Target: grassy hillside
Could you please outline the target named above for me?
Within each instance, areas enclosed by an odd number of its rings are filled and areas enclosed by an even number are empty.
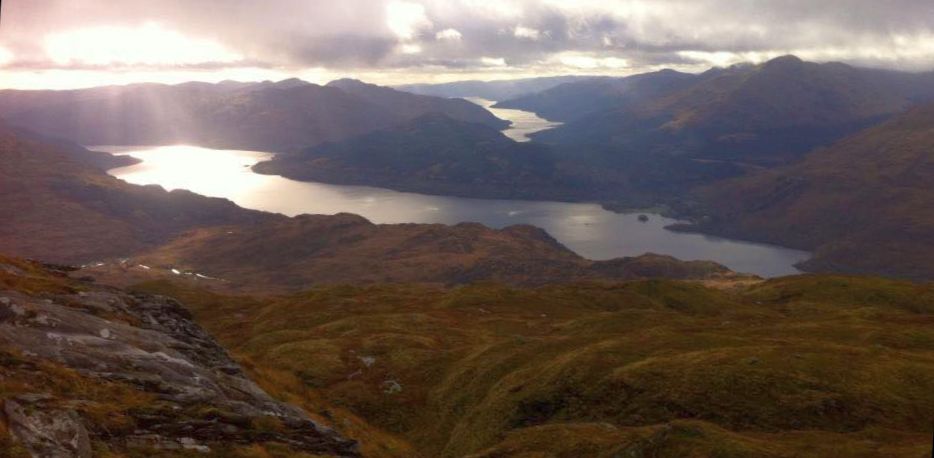
[[[175,295],[185,300],[203,324],[248,365],[267,388],[336,415],[345,411],[365,423],[347,423],[372,440],[389,435],[397,441],[382,447],[361,438],[372,456],[414,456],[406,444],[424,456],[631,456],[866,456],[920,456],[929,451],[934,404],[934,290],[931,286],[860,277],[801,276],[724,289],[686,282],[652,280],[613,284],[582,284],[520,290],[486,283],[448,290],[417,286],[327,287],[273,299],[219,296],[163,282],[138,286],[142,290]]]
[[[754,174],[748,177],[716,185],[698,194],[710,210],[712,218],[699,226],[704,230],[816,250],[815,258],[806,264],[810,269],[877,273],[918,278],[934,278],[934,218],[934,194],[930,185],[934,175],[934,105],[925,105],[883,124],[847,138],[828,148],[814,151],[800,164]]]

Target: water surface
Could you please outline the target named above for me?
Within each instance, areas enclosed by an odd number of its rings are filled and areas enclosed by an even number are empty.
[[[496,101],[475,97],[471,97],[466,99],[481,106],[482,106],[499,118],[504,120],[513,121],[511,125],[503,131],[506,136],[518,142],[525,142],[530,141],[529,135],[536,132],[560,126],[562,123],[548,121],[538,116],[534,113],[522,110],[499,108],[492,108]]]
[[[677,221],[652,214],[646,222],[638,221],[638,214],[619,214],[607,211],[595,204],[534,201],[474,199],[407,193],[372,187],[300,182],[276,176],[254,174],[249,166],[272,156],[269,152],[219,150],[180,145],[157,147],[91,147],[97,150],[130,155],[144,161],[135,165],[109,170],[110,174],[133,184],[158,184],[167,189],[186,189],[203,195],[230,199],[242,207],[291,215],[306,213],[315,214],[353,213],[361,215],[376,223],[435,223],[454,224],[467,221],[477,222],[497,228],[515,224],[530,224],[543,228],[567,247],[587,258],[601,260],[650,252],[671,255],[684,260],[715,260],[737,271],[772,276],[799,273],[792,265],[810,257],[806,252],[703,235],[672,232],[663,228]]]

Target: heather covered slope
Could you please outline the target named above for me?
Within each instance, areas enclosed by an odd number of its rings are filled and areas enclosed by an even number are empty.
[[[934,105],[924,105],[881,125],[861,132],[826,148],[813,151],[800,164],[763,172],[710,187],[699,194],[708,207],[711,218],[698,225],[702,230],[816,250],[814,259],[806,263],[809,269],[851,272],[865,272],[919,278],[934,279],[934,187]]]
[[[192,232],[154,250],[132,257],[128,264],[141,264],[156,270],[192,272],[223,280],[220,287],[256,291],[294,291],[321,284],[423,283],[442,284],[461,284],[479,281],[495,281],[512,284],[534,284],[587,279],[625,279],[654,277],[701,279],[739,277],[723,266],[709,261],[684,262],[667,256],[651,255],[602,261],[589,261],[570,251],[540,229],[530,226],[514,226],[496,230],[474,223],[464,223],[453,226],[430,224],[376,225],[356,215],[341,214],[333,216],[311,215],[278,219],[246,229],[231,227],[208,228]],[[108,267],[86,269],[89,275],[108,274]],[[137,271],[147,277],[152,270]]]
[[[720,290],[689,282],[652,280],[613,284],[554,285],[536,289],[517,289],[487,284],[445,290],[419,286],[325,287],[274,299],[219,296],[162,282],[139,286],[142,290],[176,295],[192,306],[197,319],[253,368],[261,383],[304,399],[324,399],[366,421],[373,430],[388,432],[426,456],[581,456],[741,456],[774,457],[872,456],[917,457],[930,451],[930,413],[934,408],[934,335],[931,327],[934,299],[931,286],[868,278],[803,276]],[[372,456],[414,456],[398,444]]]
[[[404,122],[430,112],[441,112],[455,118],[502,128],[508,124],[481,108],[464,101],[415,95],[374,86],[371,91],[346,91],[336,85],[320,86],[297,80],[286,80],[274,83],[188,83],[177,85],[143,84],[64,91],[0,91],[0,114],[19,125],[41,133],[67,138],[85,145],[127,145],[188,143],[213,147],[278,151],[297,151],[322,142],[337,140]]]

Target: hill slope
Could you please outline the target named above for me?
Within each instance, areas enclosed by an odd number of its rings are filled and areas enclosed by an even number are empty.
[[[929,104],[912,110],[890,121],[847,138],[828,148],[814,151],[799,164],[760,173],[711,187],[700,195],[715,218],[701,225],[701,229],[816,250],[815,257],[807,265],[810,269],[877,273],[922,278],[934,278],[934,193],[931,187],[934,174],[934,106]]]
[[[112,156],[90,152],[76,145],[64,149],[60,142],[48,142],[46,138],[25,132],[0,123],[0,217],[5,221],[0,227],[0,250],[8,254],[38,258],[48,261],[81,263],[108,257],[122,256],[158,245],[191,228],[220,224],[249,224],[262,218],[260,213],[242,209],[227,200],[206,198],[186,191],[165,192],[162,188],[134,186],[105,174],[99,167],[104,162],[110,162]]]
[[[429,114],[397,127],[373,132],[343,141],[311,148],[299,154],[282,155],[253,167],[255,172],[280,175],[299,180],[378,186],[402,190],[437,194],[503,198],[537,196],[549,191],[557,197],[568,187],[555,172],[555,159],[549,149],[538,144],[515,142],[491,127],[456,120],[442,114]]]
[[[442,83],[411,84],[396,86],[396,89],[417,94],[454,98],[462,98],[477,97],[489,100],[499,101],[516,98],[528,94],[543,91],[563,83],[590,79],[590,76],[564,76],[529,78],[505,80],[483,81],[461,81]]]
[[[619,78],[601,77],[581,81],[567,82],[546,90],[499,102],[494,107],[519,109],[533,112],[546,119],[564,122],[569,122],[589,114],[609,109],[617,109],[638,104],[664,95],[685,87],[698,80],[699,76],[668,70],[654,72]]]
[[[599,147],[618,155],[663,155],[684,157],[688,159],[726,160],[770,166],[794,160],[816,146],[823,145],[905,110],[917,102],[934,99],[934,74],[914,74],[857,68],[837,63],[820,64],[804,62],[794,56],[784,56],[759,65],[715,69],[682,81],[691,84],[657,92],[642,100],[605,107],[605,94],[578,83],[583,97],[602,109],[579,117],[558,128],[537,134],[535,138],[548,142]]]
[[[0,114],[19,125],[38,132],[66,138],[85,145],[125,145],[189,143],[205,146],[278,151],[296,151],[322,142],[335,140],[400,123],[429,112],[441,112],[458,119],[486,124],[496,128],[503,128],[508,124],[481,108],[462,101],[414,95],[386,88],[363,91],[346,91],[336,85],[320,86],[297,80],[286,80],[274,83],[187,83],[174,86],[143,84],[64,91],[0,91]],[[392,103],[387,105],[387,93]]]
[[[355,444],[323,426],[296,407],[275,400],[247,377],[242,368],[198,325],[178,302],[165,297],[128,293],[110,288],[92,286],[68,279],[64,270],[0,256],[0,394],[0,455],[7,457],[44,456],[69,457],[118,456],[241,456],[296,456],[302,453],[331,456],[358,456]]]
[[[866,278],[806,276],[779,279],[724,292],[688,282],[640,281],[619,284],[553,285],[538,289],[518,289],[486,284],[450,289],[404,286],[328,287],[268,300],[213,295],[164,283],[141,285],[142,290],[178,295],[193,307],[195,316],[237,355],[276,376],[259,380],[303,399],[326,399],[412,445],[420,453],[384,451],[372,456],[483,457],[522,456],[738,456],[773,457],[874,456],[917,457],[930,451],[930,413],[934,408],[934,370],[932,320],[934,297],[931,286]]]
[[[265,292],[295,291],[323,284],[421,283],[450,285],[486,281],[525,285],[591,279],[675,278],[680,279],[721,279],[744,278],[711,261],[680,261],[671,257],[651,254],[603,261],[592,261],[582,258],[561,245],[542,230],[529,226],[512,226],[497,231],[472,222],[452,226],[420,224],[375,225],[356,215],[340,214],[335,216],[313,215],[277,219],[247,228],[233,226],[210,228],[194,231],[154,250],[134,256],[124,262],[90,266],[81,272],[109,283],[129,284],[155,277],[185,278],[192,283],[223,290]]]

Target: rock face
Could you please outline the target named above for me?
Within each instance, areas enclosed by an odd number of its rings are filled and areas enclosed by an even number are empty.
[[[297,407],[276,401],[245,375],[241,367],[198,325],[178,302],[166,297],[127,293],[116,289],[67,285],[58,293],[29,294],[23,291],[4,289],[4,284],[15,284],[11,276],[34,279],[37,275],[21,269],[22,275],[0,272],[8,280],[0,283],[0,348],[27,356],[27,362],[46,361],[66,367],[91,380],[132,387],[151,400],[131,415],[133,427],[123,432],[101,431],[71,408],[58,409],[60,396],[47,393],[26,393],[4,400],[3,410],[13,435],[35,456],[91,456],[90,442],[101,441],[116,449],[154,448],[209,451],[219,445],[265,443],[282,443],[296,451],[343,456],[355,456],[355,443],[312,421]],[[85,402],[80,399],[69,399],[70,404]]]
[[[5,401],[3,411],[14,434],[24,442],[31,453],[37,456],[66,457],[71,456],[82,457],[92,457],[88,432],[75,411],[63,411],[45,408],[42,403],[47,397],[22,395]]]

